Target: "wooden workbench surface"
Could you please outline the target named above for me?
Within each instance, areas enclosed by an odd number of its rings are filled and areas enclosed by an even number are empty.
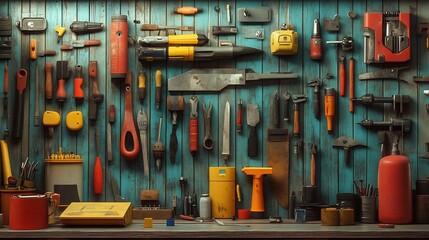
[[[379,228],[377,224],[358,224],[350,226],[321,226],[319,222],[300,224],[291,223],[271,224],[267,223],[269,220],[257,220],[234,222],[230,220],[221,220],[227,224],[237,224],[233,226],[221,226],[213,222],[207,223],[199,223],[176,220],[175,226],[167,227],[164,220],[158,220],[154,221],[153,228],[143,228],[143,220],[135,220],[131,225],[124,227],[67,227],[60,224],[56,225],[52,225],[48,228],[43,230],[9,230],[6,225],[0,231],[0,238],[80,238],[86,239],[89,238],[287,238],[291,239],[298,238],[317,238],[321,239],[336,238],[397,238],[401,239],[408,238],[429,238],[429,225],[397,225],[393,228]]]

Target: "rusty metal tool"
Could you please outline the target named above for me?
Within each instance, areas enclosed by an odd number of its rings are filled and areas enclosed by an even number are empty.
[[[297,73],[273,73],[265,74],[256,73],[251,69],[219,68],[221,69],[213,68],[205,68],[200,69],[192,69],[180,75],[173,77],[168,80],[168,91],[220,91],[228,86],[232,86],[245,85],[247,81],[270,80],[274,80],[297,79]]]
[[[65,102],[67,98],[67,92],[66,94],[65,84],[66,80],[70,77],[71,73],[71,71],[68,67],[68,61],[57,61],[56,66],[56,73],[58,84],[58,86],[56,94],[57,101],[61,103],[61,102]]]
[[[208,108],[206,108],[205,104],[203,104],[203,108],[204,128],[204,132],[203,147],[208,150],[209,150],[213,149],[214,145],[214,140],[211,134],[211,121],[212,105],[210,101],[209,104]]]
[[[345,36],[340,40],[326,41],[327,44],[340,44],[343,51],[349,51],[353,49],[354,45],[354,41],[352,37],[350,36]]]
[[[74,50],[72,49],[88,47],[93,46],[99,46],[101,43],[101,41],[97,39],[92,39],[88,40],[74,40],[69,44],[67,44],[61,45],[60,50],[65,51]]]
[[[225,105],[224,114],[224,119],[222,141],[222,159],[225,161],[229,160],[230,154],[230,105],[229,101],[226,101]]]
[[[162,121],[162,117],[160,117],[158,128],[158,137],[157,141],[153,146],[152,150],[154,158],[155,158],[156,166],[157,170],[159,171],[161,168],[162,160],[164,159],[165,151],[165,147],[163,143],[161,141],[161,135]]]
[[[290,118],[289,110],[290,100],[292,95],[287,91],[283,93],[282,96],[284,103],[284,107],[283,105],[284,110],[283,115],[283,119],[285,122],[289,122]]]
[[[398,131],[403,132],[401,133],[408,132],[411,130],[411,120],[409,119],[394,119],[392,118],[388,121],[381,121],[377,122],[370,119],[365,119],[358,123],[360,125],[366,128],[379,130]]]
[[[26,88],[27,82],[27,70],[26,70],[22,68],[18,70],[16,76],[17,79],[16,84],[17,93],[16,97],[15,106],[15,113],[14,122],[13,120],[14,126],[13,137],[16,138],[21,138],[22,136],[23,124],[24,124],[23,120],[24,116],[24,103],[25,97],[24,92]]]
[[[84,98],[84,91],[82,90],[83,78],[83,66],[81,65],[76,65],[75,68],[74,87],[74,95],[75,101],[82,101]],[[91,77],[91,73],[90,71],[90,75]]]
[[[35,91],[34,114],[34,126],[39,126],[40,122],[39,104],[39,88],[40,90],[39,83],[39,68],[37,63],[36,62],[36,67],[35,72],[36,70],[35,79],[35,85],[36,91]]]
[[[148,136],[147,132],[148,128],[148,119],[146,114],[142,108],[138,112],[137,119],[137,123],[140,135],[142,154],[144,170],[144,174],[145,176],[149,176],[149,165],[148,144]]]
[[[409,95],[397,94],[390,97],[376,97],[372,94],[366,94],[359,98],[353,98],[352,101],[358,102],[365,105],[370,105],[378,103],[392,103],[394,112],[398,115],[402,115],[402,114],[404,110],[404,104],[411,102],[411,99]]]
[[[111,104],[109,108],[109,114],[108,116],[109,122],[107,125],[106,135],[107,141],[107,159],[109,164],[111,164],[113,162],[112,143],[112,132],[111,128],[116,119],[116,116],[115,105]]]
[[[406,81],[406,80],[401,78],[400,74],[400,70],[401,71],[408,68],[409,67],[393,67],[391,68],[387,68],[372,72],[364,73],[359,75],[359,80],[375,80],[380,79],[389,80],[394,79],[392,80]]]
[[[93,33],[98,32],[103,30],[105,24],[96,22],[80,21],[73,21],[71,25],[69,26],[70,30],[76,34],[76,35]]]
[[[346,75],[345,66],[345,58],[344,56],[340,56],[338,59],[339,67],[339,95],[341,96],[345,96],[345,79]]]
[[[124,116],[121,134],[120,143],[120,150],[121,154],[125,159],[129,160],[133,160],[136,158],[140,151],[139,143],[133,113],[133,109],[132,86],[132,73],[129,71],[125,80],[125,91],[124,96],[125,100],[124,107]],[[128,143],[132,144],[132,148],[127,147]]]
[[[191,96],[189,100],[190,100],[190,116],[189,135],[190,141],[189,145],[190,149],[190,153],[194,159],[196,155],[198,150],[198,100],[197,96]]]
[[[9,70],[8,66],[5,66],[4,69],[4,82],[3,87],[4,99],[4,103],[3,107],[6,119],[6,122],[8,122],[8,92],[9,74]]]
[[[53,84],[52,80],[53,64],[48,62],[45,65],[45,99],[48,100],[52,100],[53,96]]]
[[[349,100],[350,98],[349,105],[349,111],[353,113],[354,111],[354,103],[352,100],[354,97],[355,96],[354,91],[354,58],[352,57],[350,57],[349,62]]]
[[[54,50],[45,50],[43,51],[38,51],[37,54],[38,58],[39,57],[55,56],[56,55],[56,51]]]
[[[162,74],[161,70],[156,70],[155,77],[155,83],[156,87],[155,94],[155,101],[156,109],[159,109],[160,103],[161,105],[162,97]]]
[[[358,141],[353,139],[346,136],[339,136],[341,137],[337,138],[333,144],[333,147],[339,148],[339,147],[344,149],[344,153],[345,163],[347,167],[349,164],[349,157],[348,155],[349,149],[356,147],[366,147],[366,145]]]
[[[322,82],[320,79],[316,78],[314,79],[313,79],[309,82],[307,84],[308,87],[313,87],[313,110],[315,118],[318,119],[320,118],[320,87],[322,86]]]
[[[92,80],[92,85],[91,94],[89,100],[89,119],[92,120],[97,120],[98,110],[98,105],[102,102],[104,98],[104,94],[101,94],[99,90],[98,78],[98,74],[97,61],[90,61],[89,64],[89,69],[88,67],[90,79]]]
[[[182,112],[185,108],[185,100],[183,96],[170,96],[168,97],[167,98],[167,110],[171,111],[172,121],[172,131],[170,135],[170,143],[169,152],[170,160],[171,164],[174,164],[176,159],[176,155],[178,147],[178,142],[176,133],[177,127],[177,123],[179,115],[179,112]]]
[[[254,104],[247,104],[247,123],[250,127],[250,132],[248,140],[248,156],[251,157],[257,157],[258,155],[258,142],[256,132],[256,126],[259,122],[260,121],[259,110],[258,105]]]
[[[323,21],[323,26],[325,31],[334,31],[338,32],[340,30],[340,26],[339,19],[340,18],[338,14],[335,14],[333,19],[327,18],[326,17]]]
[[[138,93],[139,99],[140,101],[144,101],[146,93],[146,77],[144,72],[142,71],[140,71],[138,77]]]
[[[239,99],[237,103],[237,112],[236,127],[236,131],[237,133],[241,133],[242,131],[242,99]]]
[[[316,186],[316,163],[317,149],[317,145],[313,144],[309,144],[310,153],[311,153],[310,171],[310,185],[312,186]]]
[[[192,26],[165,26],[154,24],[142,24],[140,28],[141,31],[151,31],[168,30],[173,30],[190,31],[194,31],[195,28]]]
[[[295,136],[299,136],[300,134],[300,112],[299,105],[300,103],[304,103],[307,99],[306,95],[302,94],[296,94],[292,96],[294,105],[293,112],[294,110],[293,134],[294,133]]]
[[[95,136],[96,152],[96,156],[94,164],[93,175],[93,190],[95,194],[101,194],[103,190],[103,177],[101,160],[100,147],[100,130],[97,126],[95,129]]]

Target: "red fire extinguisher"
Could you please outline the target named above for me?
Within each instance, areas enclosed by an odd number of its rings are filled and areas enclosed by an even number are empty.
[[[393,143],[392,154],[382,158],[379,162],[378,176],[379,198],[379,220],[381,223],[400,224],[407,224],[412,222],[412,190],[411,177],[410,162],[407,157],[399,154],[397,148],[397,143]]]

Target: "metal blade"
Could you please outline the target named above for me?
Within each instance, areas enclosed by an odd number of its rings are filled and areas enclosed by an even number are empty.
[[[230,151],[230,105],[229,101],[226,101],[224,113],[224,117],[223,134],[223,139],[222,154],[222,158],[223,160],[227,160],[229,159]]]
[[[111,171],[110,174],[112,190],[114,197],[115,202],[124,202],[125,200],[122,196],[121,198],[119,186],[117,180],[116,182],[116,178],[112,175]]]
[[[247,123],[248,125],[253,127],[257,125],[259,122],[260,121],[259,116],[259,112],[258,105],[254,104],[247,104]]]

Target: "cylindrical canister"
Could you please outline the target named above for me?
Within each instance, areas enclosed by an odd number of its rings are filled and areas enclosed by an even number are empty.
[[[110,68],[111,78],[121,78],[125,79],[128,72],[128,23],[126,15],[119,15],[117,16],[112,16],[111,20],[110,41]]]
[[[361,205],[362,203],[361,210],[361,222],[364,223],[376,223],[377,221],[377,209],[376,205],[377,197],[375,196],[361,196]]]
[[[36,194],[34,195],[14,195],[10,197],[10,219],[9,228],[12,230],[33,230],[44,229],[48,227],[48,212],[49,198],[45,195]]]
[[[35,189],[26,189],[22,190],[14,189],[0,189],[1,203],[1,211],[3,214],[3,224],[7,225],[9,224],[10,208],[10,202],[11,196],[19,194],[31,194],[35,193]]]
[[[321,225],[324,226],[335,226],[339,225],[339,210],[335,208],[323,208],[321,211]]]
[[[232,218],[235,214],[235,193],[236,189],[235,178],[235,167],[209,167],[209,195],[211,199],[212,218]]]
[[[379,220],[381,223],[402,224],[412,223],[412,195],[411,182],[410,161],[406,156],[398,155],[389,155],[381,159],[379,163],[378,176],[379,198]]]
[[[200,205],[199,210],[200,218],[205,219],[211,219],[211,201],[209,195],[210,194],[202,194],[201,198],[200,199]]]
[[[339,209],[339,225],[342,226],[354,225],[355,221],[354,220],[354,209],[348,208],[342,208],[344,209]]]

